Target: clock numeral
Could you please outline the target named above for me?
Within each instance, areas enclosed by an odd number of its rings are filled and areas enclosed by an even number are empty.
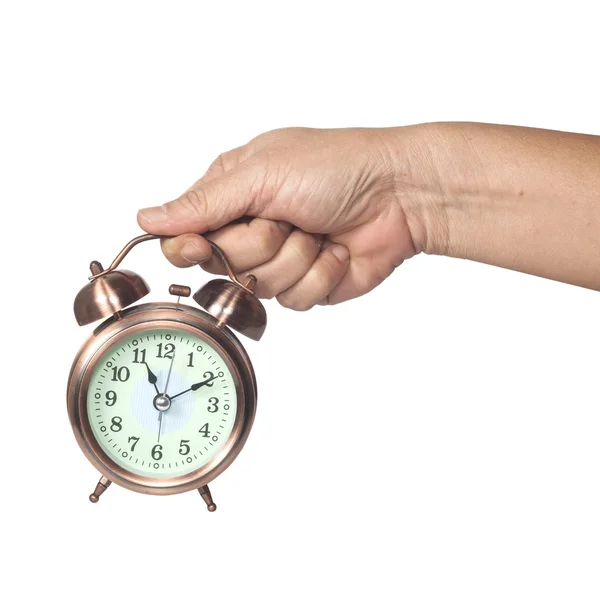
[[[145,363],[146,361],[146,349],[139,350],[138,348],[134,349],[134,358],[133,363]],[[141,359],[140,361],[140,357],[141,355]]]
[[[213,387],[214,383],[211,380],[215,379],[213,372],[208,371],[204,373],[203,377],[210,382],[203,384],[209,387]]]
[[[132,445],[131,448],[132,453],[134,451],[136,446],[140,439],[139,437],[130,436],[128,439],[128,443],[131,443],[133,439],[134,440],[135,440]]]
[[[116,381],[125,382],[129,379],[130,375],[129,369],[125,366],[119,368],[114,366],[112,369],[113,373],[112,377],[112,381]]]
[[[189,360],[187,366],[189,367],[193,367],[193,352],[191,352],[187,355],[189,358]]]
[[[209,437],[210,433],[209,428],[208,430],[209,424],[207,423],[200,428],[199,433],[203,433],[203,437]]]
[[[209,405],[207,408],[208,412],[215,413],[219,410],[218,407],[219,399],[215,397],[212,397],[208,399]]]
[[[158,444],[156,444],[152,449],[151,454],[153,459],[158,461],[158,460],[162,459],[163,455],[162,451],[163,447],[162,445]]]
[[[190,453],[190,448],[189,444],[188,444],[190,440],[181,440],[180,443],[179,453],[183,456],[185,456]]]
[[[105,404],[110,407],[114,406],[117,400],[117,395],[115,391],[110,390],[106,392],[106,400]]]
[[[121,431],[122,427],[122,418],[118,416],[116,416],[111,419],[111,428],[110,426],[111,431],[116,432],[117,432]]]
[[[157,358],[165,358],[169,359],[173,358],[173,354],[175,350],[174,344],[168,343],[164,345],[164,355],[163,352],[163,344],[159,342],[158,347],[158,351]]]

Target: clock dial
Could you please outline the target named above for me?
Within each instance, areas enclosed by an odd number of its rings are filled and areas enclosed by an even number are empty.
[[[156,478],[169,478],[184,475],[200,468],[213,458],[226,443],[232,431],[237,409],[236,389],[232,374],[222,357],[212,345],[190,333],[166,329],[157,329],[131,336],[111,347],[98,362],[89,384],[87,400],[88,417],[94,436],[104,451],[115,463],[135,474]]]

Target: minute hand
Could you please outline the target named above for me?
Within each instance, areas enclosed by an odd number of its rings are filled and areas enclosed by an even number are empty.
[[[171,401],[180,396],[190,391],[195,391],[214,380],[215,379],[217,379],[217,376],[214,376],[211,378],[203,381],[192,385],[190,388],[172,396],[170,396]]]

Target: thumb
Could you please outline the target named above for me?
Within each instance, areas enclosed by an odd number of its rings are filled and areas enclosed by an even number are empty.
[[[254,189],[255,175],[250,176],[246,169],[237,168],[208,181],[202,179],[177,199],[162,205],[143,209],[138,212],[137,220],[140,227],[149,233],[167,235],[177,235],[190,232],[201,233],[218,229],[232,221],[246,215],[249,208],[253,203],[255,194]]]

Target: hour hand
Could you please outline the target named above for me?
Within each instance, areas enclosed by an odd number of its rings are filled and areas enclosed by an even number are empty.
[[[218,377],[214,375],[213,374],[209,372],[204,374],[206,375],[204,376],[208,375],[208,379],[206,379],[202,381],[192,385],[190,389],[193,391],[195,391],[201,387],[208,384],[212,381]]]
[[[152,372],[149,366],[145,361],[144,363],[148,372],[148,382],[153,385],[155,389],[157,394],[159,394],[160,393],[157,386],[157,379],[156,375]]]
[[[215,379],[217,379],[217,376],[213,375],[211,371],[204,374],[209,377],[201,382],[199,382],[194,384],[189,388],[170,397],[171,401],[180,396],[190,391],[195,391],[203,386],[208,384]]]

